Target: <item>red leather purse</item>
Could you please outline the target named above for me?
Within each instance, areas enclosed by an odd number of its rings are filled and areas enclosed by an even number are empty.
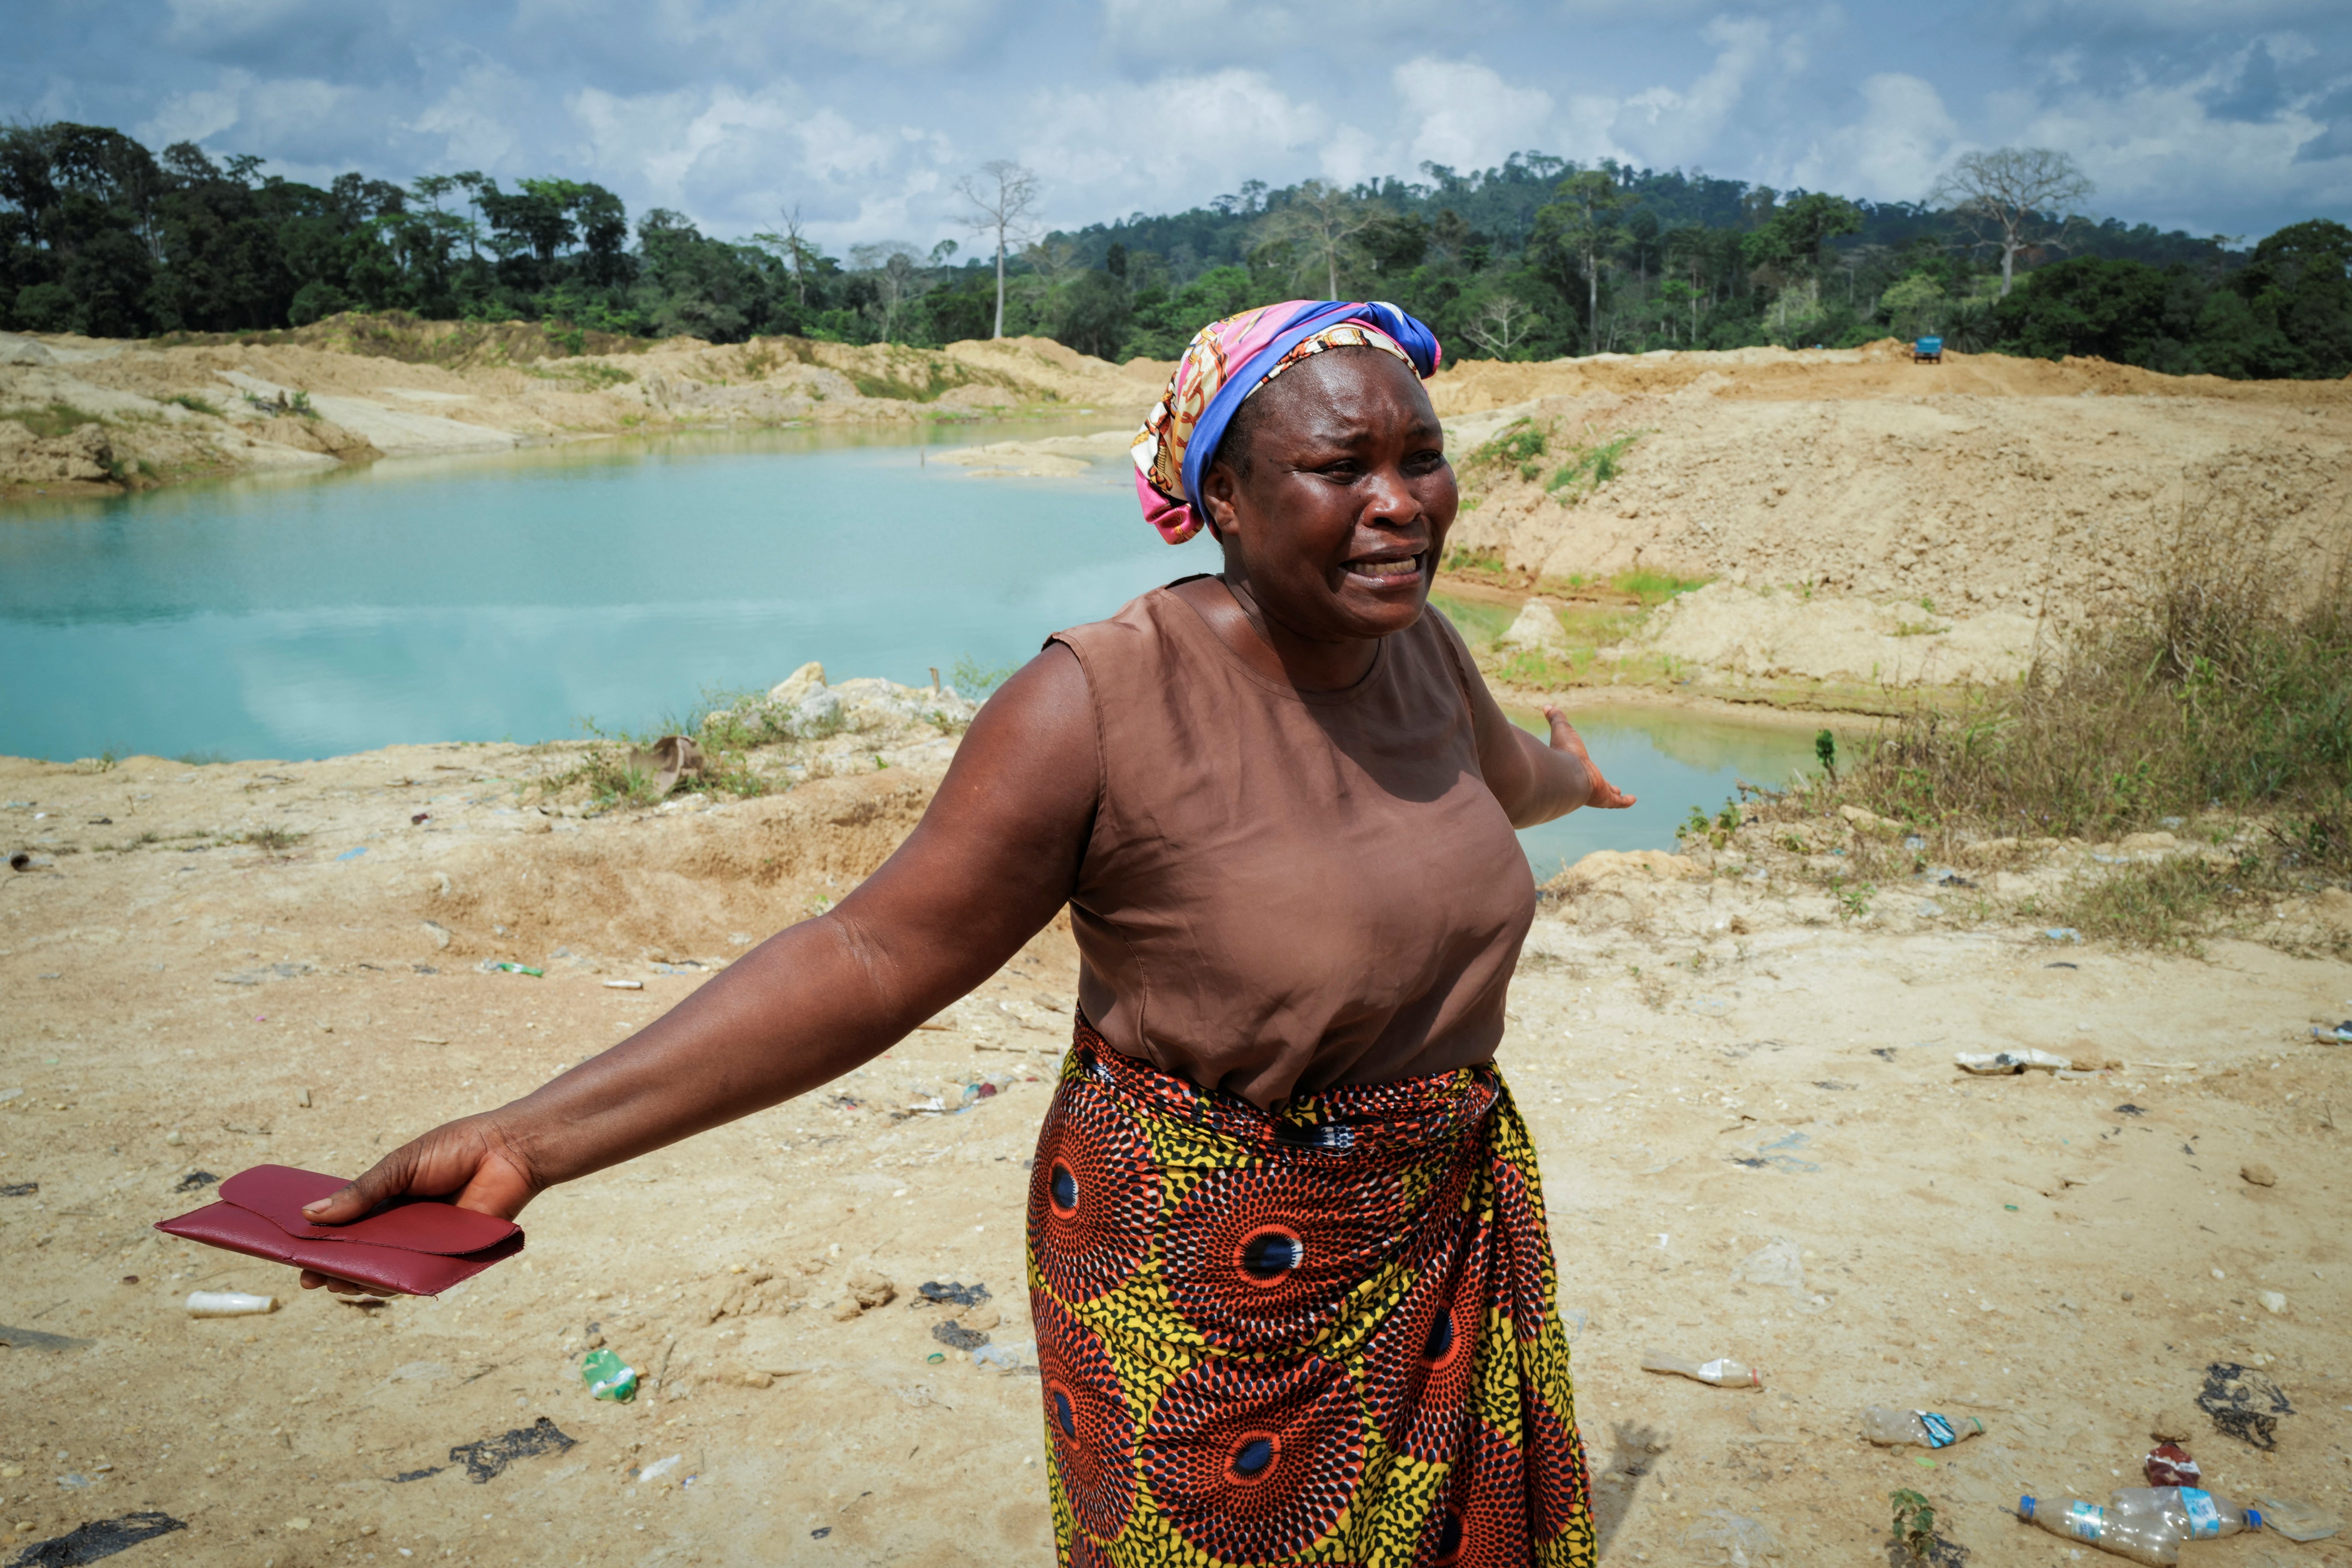
[[[227,1179],[219,1185],[219,1202],[154,1226],[164,1233],[247,1255],[307,1268],[392,1293],[435,1296],[524,1249],[524,1234],[512,1222],[430,1199],[399,1198],[354,1222],[338,1226],[318,1226],[302,1215],[302,1206],[341,1191],[347,1179],[278,1165],[259,1165]]]

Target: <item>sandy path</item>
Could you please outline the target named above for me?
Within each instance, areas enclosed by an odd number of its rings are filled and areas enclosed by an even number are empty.
[[[18,1542],[151,1507],[188,1523],[124,1563],[1045,1562],[1036,1382],[980,1370],[929,1337],[943,1311],[908,1304],[922,1280],[984,1281],[1004,1313],[997,1342],[1028,1339],[1020,1293],[1024,1168],[1066,1025],[1074,958],[1051,932],[951,1016],[835,1089],[549,1194],[529,1212],[530,1253],[445,1298],[365,1310],[310,1294],[265,1319],[190,1321],[178,1304],[191,1286],[292,1292],[287,1273],[157,1237],[148,1224],[194,1205],[175,1184],[266,1161],[350,1172],[404,1133],[509,1098],[652,1017],[740,947],[871,869],[921,805],[918,779],[838,779],[730,808],[547,819],[510,794],[543,754],[449,746],[291,765],[129,763],[109,773],[0,763],[9,829],[55,864],[0,881],[0,990],[12,999],[0,1078],[1,1183],[39,1186],[0,1202],[0,1323],[87,1342],[12,1350],[0,1485]],[[1820,895],[1765,866],[1549,906],[1516,985],[1504,1061],[1539,1142],[1609,1562],[1717,1561],[1690,1536],[1719,1508],[1768,1524],[1791,1563],[1876,1561],[1891,1487],[1918,1486],[1976,1563],[2066,1562],[2065,1547],[2004,1517],[2018,1491],[2097,1496],[2134,1471],[2155,1408],[2187,1412],[2214,1489],[2348,1503],[2341,1119],[2352,1110],[2352,1058],[2308,1037],[2313,1017],[2346,1016],[2352,968],[2231,943],[2198,962],[2065,947],[1999,923],[1958,930],[1895,911],[1842,929]],[[2221,1436],[2190,1405],[2211,1362],[2257,1363],[2292,1399],[2273,1454]],[[1979,1415],[1991,1430],[1930,1468],[1855,1436],[1870,1401]],[[2146,1064],[2071,1081],[1959,1079],[1950,1053],[2019,1045]],[[473,1485],[461,1468],[392,1482],[545,1415],[579,1444]],[[659,1384],[628,1407],[591,1402],[575,1370],[590,1326]],[[1759,1363],[1766,1391],[1729,1393],[1637,1370],[1646,1347]],[[2200,1561],[2347,1563],[2345,1545],[2236,1542],[2198,1548]],[[1800,1249],[1801,1290],[1736,1280],[1743,1259],[1781,1240]],[[284,854],[173,836],[257,822],[312,836]],[[829,1310],[861,1265],[890,1277],[899,1299],[844,1322]],[[893,1114],[979,1076],[1000,1087],[961,1115]],[[545,980],[478,972],[484,956],[548,963]],[[629,1472],[676,1453],[680,1465],[650,1486]]]

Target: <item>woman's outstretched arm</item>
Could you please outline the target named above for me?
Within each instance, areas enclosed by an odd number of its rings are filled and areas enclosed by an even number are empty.
[[[1443,622],[1443,631],[1454,642],[1467,680],[1482,773],[1516,828],[1545,823],[1585,806],[1620,810],[1636,802],[1609,783],[1591,759],[1581,739],[1559,707],[1549,705],[1543,710],[1551,728],[1549,743],[1512,723],[1493,696],[1450,622]]]
[[[921,823],[886,864],[832,910],[772,935],[642,1031],[506,1106],[436,1128],[392,1152],[345,1189],[305,1211],[320,1223],[347,1223],[396,1194],[453,1196],[461,1206],[511,1218],[541,1191],[806,1092],[875,1057],[994,972],[1054,916],[1070,894],[1095,811],[1099,770],[1085,674],[1071,651],[1055,643],[1019,671],[982,708]],[[359,1289],[306,1271],[303,1285]]]

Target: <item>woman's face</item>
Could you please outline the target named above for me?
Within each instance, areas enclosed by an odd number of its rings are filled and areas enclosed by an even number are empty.
[[[1381,351],[1355,348],[1328,351],[1294,366],[1254,395],[1245,474],[1220,455],[1203,485],[1203,498],[1224,548],[1228,579],[1245,584],[1263,613],[1297,635],[1319,642],[1380,637],[1408,628],[1418,619],[1459,501],[1454,474],[1443,453],[1443,430],[1420,381],[1408,365]]]

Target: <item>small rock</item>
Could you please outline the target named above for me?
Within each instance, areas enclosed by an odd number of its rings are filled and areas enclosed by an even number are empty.
[[[2192,1429],[2184,1414],[2174,1407],[2158,1410],[2151,1419],[2149,1430],[2150,1436],[2161,1442],[2177,1442],[2185,1440],[2191,1436]]]
[[[1496,640],[1498,648],[1523,648],[1564,658],[1570,651],[1570,641],[1558,614],[1559,605],[1539,599],[1530,599],[1525,603],[1510,626]]]
[[[736,1380],[740,1385],[752,1388],[762,1389],[772,1386],[775,1380],[772,1374],[763,1371],[747,1370],[738,1373]]]
[[[2264,1310],[2274,1315],[2285,1313],[2288,1302],[2283,1293],[2273,1290],[2266,1290],[2259,1293],[2258,1299]]]
[[[2268,1188],[2275,1185],[2277,1179],[2275,1173],[2266,1163],[2252,1162],[2242,1166],[2241,1174],[2242,1179],[2251,1184]]]
[[[958,1320],[967,1330],[986,1331],[997,1327],[1002,1321],[1001,1307],[992,1301],[959,1313]]]
[[[845,1296],[831,1308],[831,1315],[835,1321],[848,1321],[859,1317],[865,1310],[855,1296]]]
[[[767,699],[772,703],[787,707],[795,706],[813,693],[826,689],[825,670],[821,663],[810,662],[802,666],[771,689]]]
[[[862,1308],[872,1309],[887,1305],[896,1296],[894,1282],[870,1268],[862,1268],[852,1273],[847,1282],[852,1296]]]

